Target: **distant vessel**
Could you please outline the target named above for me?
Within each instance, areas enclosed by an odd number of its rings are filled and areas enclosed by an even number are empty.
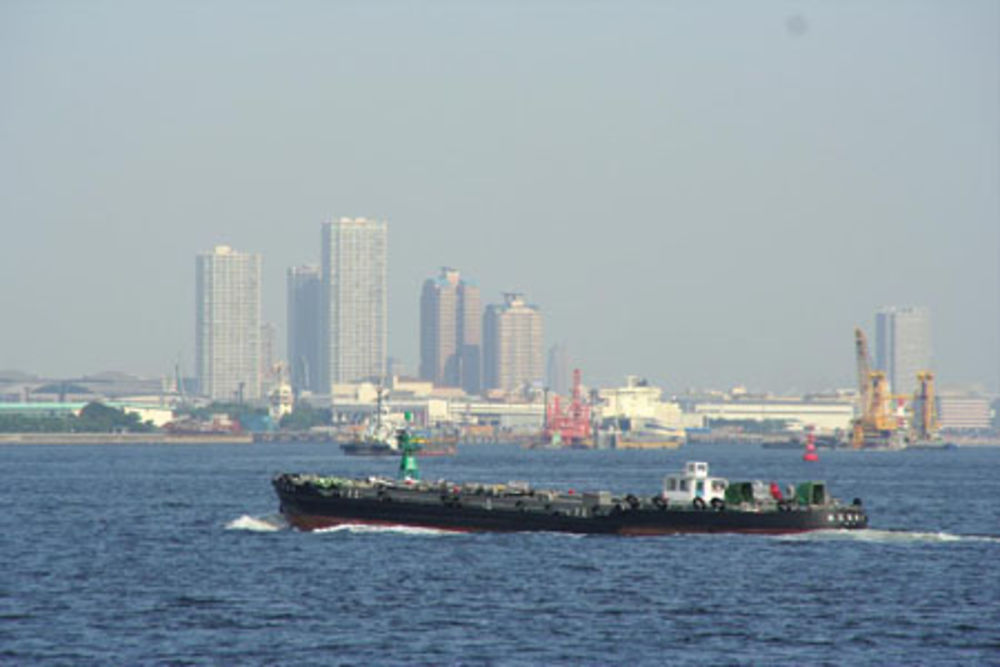
[[[683,428],[664,424],[654,419],[636,419],[617,419],[610,437],[612,447],[618,449],[676,449],[682,446],[686,440],[686,434]]]
[[[399,480],[375,477],[352,479],[330,476],[282,473],[271,480],[280,502],[280,510],[290,524],[305,531],[347,524],[418,526],[453,531],[535,531],[632,535],[662,535],[682,533],[793,533],[824,529],[858,529],[868,527],[868,518],[858,498],[849,506],[829,497],[824,482],[804,482],[794,488],[794,495],[784,498],[773,482],[771,494],[755,493],[760,483],[736,482],[709,476],[707,462],[689,462],[681,473],[665,476],[661,492],[646,499],[634,494],[616,495],[608,491],[582,493],[532,489],[527,483],[487,484],[477,483],[421,482],[414,457],[414,448],[404,431],[397,435],[402,454]]]
[[[383,391],[380,387],[377,396],[377,405],[375,415],[367,421],[363,430],[351,441],[341,444],[341,449],[345,454],[359,456],[382,456],[397,455],[401,454],[398,439],[398,432],[406,427],[406,422],[399,423],[391,417],[387,406],[383,399]],[[452,439],[439,433],[440,439],[435,440],[435,432],[430,429],[417,432],[410,436],[412,444],[420,456],[444,456],[456,454],[457,435]]]
[[[584,401],[580,369],[573,371],[573,383],[570,402],[564,407],[558,395],[546,401],[545,423],[540,437],[530,445],[536,448],[604,449],[675,449],[686,443],[686,433],[680,421],[680,408],[674,405],[661,402],[661,391],[637,376],[628,376],[626,386],[599,393],[604,403]]]

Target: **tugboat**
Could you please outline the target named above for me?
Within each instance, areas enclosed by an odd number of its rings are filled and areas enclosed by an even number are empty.
[[[340,445],[341,449],[345,454],[355,456],[376,456],[399,455],[401,451],[398,441],[397,434],[401,429],[393,422],[387,405],[383,400],[384,391],[380,387],[377,396],[377,406],[374,418],[368,419],[363,430],[351,440]],[[451,438],[443,437],[431,430],[427,429],[410,436],[410,443],[415,446],[415,451],[422,456],[453,456],[457,450],[457,436]],[[412,415],[406,412],[405,417],[407,424]]]
[[[734,482],[711,476],[706,462],[688,462],[682,472],[664,477],[662,492],[646,498],[635,494],[616,495],[609,491],[584,492],[533,489],[525,483],[489,484],[421,481],[409,435],[404,428],[396,434],[401,454],[399,479],[372,477],[357,479],[283,472],[271,480],[280,501],[280,511],[292,526],[305,531],[349,524],[422,527],[461,532],[498,531],[506,532],[541,531],[587,534],[658,535],[689,533],[744,533],[787,534],[823,529],[863,529],[869,520],[859,498],[848,506],[829,496],[824,482],[805,482],[793,487],[786,498],[773,482],[770,493],[759,491],[767,486],[760,482]]]

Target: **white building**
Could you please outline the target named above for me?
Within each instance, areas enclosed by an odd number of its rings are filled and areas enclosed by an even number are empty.
[[[912,395],[917,386],[917,372],[931,370],[931,333],[929,308],[923,307],[885,307],[876,312],[876,331],[875,364],[876,368],[885,372],[889,381],[891,391],[896,394]]]
[[[255,400],[261,398],[261,255],[237,252],[228,246],[219,245],[210,253],[199,254],[196,259],[196,352],[197,374],[201,394],[219,401]]]
[[[686,407],[688,411],[706,420],[745,421],[784,421],[789,430],[801,430],[810,425],[815,427],[820,433],[832,433],[838,430],[848,430],[854,417],[854,397],[845,397],[816,399],[787,397],[763,398],[743,398],[732,400],[695,400]]]
[[[342,218],[338,221],[325,222],[322,227],[323,331],[322,359],[323,371],[322,391],[329,391],[331,385],[371,378],[382,378],[385,373],[387,341],[387,224],[383,221]]]

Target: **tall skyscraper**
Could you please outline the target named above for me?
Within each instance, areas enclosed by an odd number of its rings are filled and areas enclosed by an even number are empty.
[[[338,221],[325,222],[322,227],[323,330],[322,361],[323,368],[322,389],[328,392],[333,384],[369,379],[382,379],[385,372],[387,344],[387,224],[383,221],[342,218]]]
[[[552,393],[559,395],[568,395],[570,388],[570,366],[567,343],[559,343],[549,348],[547,365],[546,380],[547,386]]]
[[[540,310],[535,306],[526,304],[521,294],[505,293],[503,304],[493,304],[487,307],[483,317],[484,388],[514,391],[522,385],[541,382],[544,378],[543,343],[543,320]]]
[[[261,324],[260,343],[260,361],[261,389],[262,395],[268,395],[273,386],[278,379],[274,371],[275,359],[274,353],[277,336],[277,331],[275,325],[269,322],[265,322]]]
[[[196,259],[196,346],[197,374],[201,394],[214,400],[227,401],[260,398],[261,394],[261,311],[261,255],[237,252],[228,246],[219,245],[210,253],[199,254]]]
[[[886,373],[892,393],[911,395],[917,386],[916,376],[919,371],[931,369],[931,346],[930,313],[926,307],[885,307],[876,312],[876,335],[875,366]]]
[[[289,268],[287,274],[287,353],[292,389],[297,394],[303,391],[320,392],[323,369],[321,363],[321,354],[323,333],[322,300],[323,291],[320,268],[316,266],[300,266]]]
[[[442,386],[461,386],[466,393],[475,394],[481,392],[481,301],[478,287],[462,279],[458,271],[444,266],[439,275],[424,282],[421,297],[420,347],[420,377]]]

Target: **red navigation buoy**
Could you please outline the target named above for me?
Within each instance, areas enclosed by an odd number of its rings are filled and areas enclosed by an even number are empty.
[[[815,438],[812,427],[808,427],[805,449],[805,453],[803,455],[803,461],[810,462],[815,462],[819,460],[817,450],[815,444]]]

